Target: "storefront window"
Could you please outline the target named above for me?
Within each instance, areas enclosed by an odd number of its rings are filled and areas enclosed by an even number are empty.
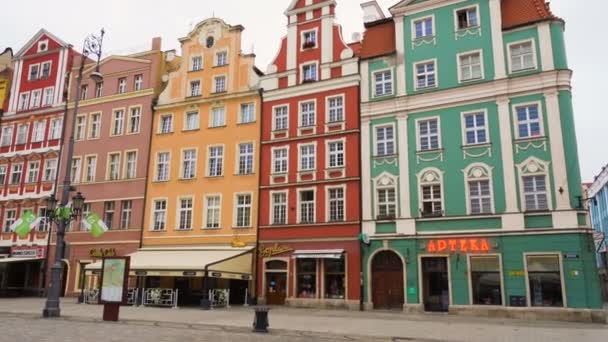
[[[530,292],[530,302],[532,306],[555,307],[563,307],[563,302],[559,256],[555,255],[544,255],[542,256],[529,256],[526,258]]]
[[[472,296],[474,305],[502,305],[501,280],[499,256],[485,256],[481,257],[470,257]]]
[[[344,257],[340,259],[327,259],[324,261],[325,281],[325,298],[332,299],[345,299],[345,264]]]
[[[316,259],[297,259],[297,286],[298,292],[297,294],[299,298],[316,298]]]

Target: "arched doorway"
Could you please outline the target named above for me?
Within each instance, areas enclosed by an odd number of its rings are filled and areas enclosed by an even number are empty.
[[[288,265],[286,261],[278,260],[272,260],[265,263],[265,287],[266,301],[267,305],[284,305],[287,294],[287,277]]]
[[[403,264],[399,256],[395,253],[391,251],[382,251],[375,255],[372,262],[372,298],[375,309],[402,309],[404,302],[404,289]]]

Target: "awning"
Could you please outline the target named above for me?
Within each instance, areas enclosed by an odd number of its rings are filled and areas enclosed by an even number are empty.
[[[21,258],[11,257],[9,258],[4,258],[0,259],[0,264],[7,263],[30,262],[33,261],[41,261],[45,259],[43,258]]]
[[[210,277],[221,278],[242,279],[247,280],[251,279],[253,254],[253,248],[207,248],[187,249],[183,248],[163,249],[156,249],[146,248],[130,254],[130,263],[131,275],[144,276],[202,277],[207,269]],[[101,271],[102,261],[85,266],[85,271]]]
[[[293,252],[293,257],[297,259],[307,258],[312,259],[338,259],[342,258],[344,251],[343,249],[334,249],[332,250],[297,250]]]

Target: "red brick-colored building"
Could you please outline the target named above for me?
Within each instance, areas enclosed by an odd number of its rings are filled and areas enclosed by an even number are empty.
[[[356,46],[351,47],[344,42],[340,26],[335,24],[335,1],[314,0],[293,0],[286,12],[288,20],[287,36],[282,39],[278,54],[262,79],[264,102],[263,106],[260,195],[259,248],[257,265],[258,301],[269,304],[285,304],[293,306],[359,308],[360,290],[360,247],[358,236],[360,232],[359,83],[358,60],[355,54]]]

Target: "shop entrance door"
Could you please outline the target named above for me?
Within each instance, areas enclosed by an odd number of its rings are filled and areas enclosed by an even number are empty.
[[[267,272],[266,275],[266,295],[267,305],[284,305],[285,303],[287,287],[287,273]]]
[[[449,308],[449,287],[448,262],[446,257],[430,257],[428,258],[422,258],[423,296],[423,300],[425,311],[434,312],[447,312]]]
[[[377,254],[372,261],[372,300],[374,305],[374,309],[395,309],[402,310],[404,302],[404,292],[403,265],[401,260],[398,255],[390,251],[384,251]]]

